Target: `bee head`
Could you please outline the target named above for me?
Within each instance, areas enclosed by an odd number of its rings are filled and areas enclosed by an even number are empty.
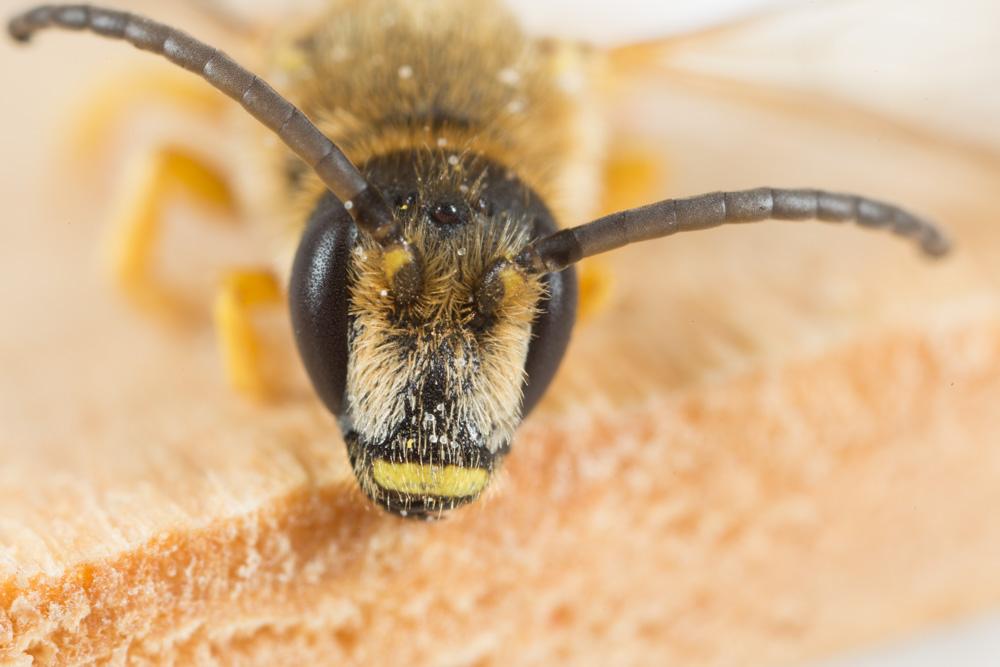
[[[293,273],[291,296],[298,344],[317,391],[340,421],[354,471],[367,496],[386,510],[404,516],[431,517],[478,498],[498,469],[519,424],[547,387],[565,350],[575,310],[575,281],[572,273],[535,276],[517,272],[509,261],[534,238],[549,231],[553,218],[523,185],[504,179],[505,171],[493,168],[453,170],[446,159],[427,163],[409,160],[416,173],[400,179],[398,161],[369,167],[373,182],[382,174],[385,197],[393,205],[409,249],[421,262],[420,288],[401,296],[393,279],[398,259],[368,236],[353,231],[335,200],[328,198],[317,209],[303,239]]]

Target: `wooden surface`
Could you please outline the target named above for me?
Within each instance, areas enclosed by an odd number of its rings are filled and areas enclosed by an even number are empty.
[[[336,428],[289,360],[286,394],[272,405],[251,404],[226,389],[207,320],[170,327],[130,310],[101,279],[98,257],[115,159],[68,166],[60,144],[75,103],[95,80],[143,59],[126,48],[66,35],[47,35],[30,54],[0,44],[0,82],[14,92],[4,109],[0,275],[0,660],[51,665],[77,662],[354,663],[497,664],[572,659],[600,664],[782,665],[1000,604],[1000,526],[993,515],[1000,498],[1000,231],[995,212],[1000,158],[849,118],[826,123],[670,86],[618,101],[631,110],[629,132],[672,157],[664,195],[760,185],[819,185],[896,199],[945,221],[959,243],[953,259],[932,266],[894,239],[834,226],[771,225],[720,230],[626,250],[608,259],[616,280],[612,305],[580,328],[550,399],[519,433],[504,480],[487,500],[435,525],[401,522],[371,510],[357,493]],[[217,257],[243,262],[270,256],[235,229],[190,223],[197,211],[180,210],[170,258],[195,276],[190,286],[208,286],[223,267]],[[287,324],[274,320],[274,337],[288,355]],[[737,141],[718,128],[740,129]]]

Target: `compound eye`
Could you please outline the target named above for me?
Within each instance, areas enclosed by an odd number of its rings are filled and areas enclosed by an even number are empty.
[[[575,268],[571,267],[561,272],[547,275],[543,281],[547,295],[540,303],[539,311],[532,325],[532,337],[525,365],[526,377],[523,389],[522,418],[527,416],[540,400],[546,391],[559,367],[568,345],[575,320],[578,294],[577,279]]]
[[[356,238],[356,227],[343,205],[330,193],[323,197],[311,216],[304,232],[294,261],[289,289],[291,315],[297,346],[304,365],[318,395],[335,416],[340,416],[346,383],[348,352],[348,337],[349,265]]]

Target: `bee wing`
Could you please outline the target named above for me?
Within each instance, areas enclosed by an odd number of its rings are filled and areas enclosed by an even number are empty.
[[[762,8],[787,4],[788,0],[702,0],[697,3],[668,2],[651,4],[648,0],[622,0],[612,3],[601,0],[548,0],[541,2],[530,0],[470,0],[482,5],[497,3],[510,7],[529,30],[541,35],[553,36],[607,46],[661,37],[667,34],[684,33],[736,17],[749,15]],[[241,22],[267,23],[286,18],[290,11],[294,14],[313,12],[331,4],[331,0],[185,0],[190,4],[217,14],[236,17]]]
[[[837,124],[877,127],[889,132],[992,157],[1000,156],[1000,93],[1000,4],[990,0],[848,0],[841,2],[808,2],[778,9],[771,5],[726,24],[628,46],[613,48],[616,76],[658,73],[664,80],[712,95],[798,113]]]
[[[697,2],[668,2],[652,3],[647,0],[621,0],[613,3],[602,0],[591,0],[584,2],[569,0],[549,0],[545,2],[530,0],[507,0],[506,4],[513,9],[527,29],[535,34],[553,36],[609,48],[639,41],[658,40],[737,24],[768,10],[788,4],[787,0],[703,0]]]

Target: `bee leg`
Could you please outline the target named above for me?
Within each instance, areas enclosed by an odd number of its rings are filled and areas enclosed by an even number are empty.
[[[117,205],[108,251],[108,263],[113,280],[135,305],[166,315],[174,315],[184,308],[174,293],[155,276],[153,256],[160,236],[163,209],[172,200],[182,195],[223,213],[235,213],[237,207],[233,191],[223,174],[216,168],[185,149],[167,146],[138,157],[137,163],[126,170],[126,182],[121,185],[121,199]]]
[[[612,274],[606,262],[602,259],[595,258],[586,260],[580,263],[579,272],[579,302],[577,316],[580,321],[588,321],[601,313],[608,304],[613,290],[613,279]]]
[[[628,140],[624,138],[621,145],[613,146],[604,167],[605,189],[602,205],[602,214],[607,214],[639,206],[662,197],[666,178],[666,167],[662,154],[641,147],[629,145]]]
[[[605,165],[605,191],[602,203],[602,215],[635,207],[657,199],[663,194],[664,168],[662,155],[626,145],[615,147]],[[583,322],[597,315],[608,305],[613,289],[613,275],[606,259],[599,257],[588,259],[580,263],[580,286],[579,317]]]
[[[185,111],[203,121],[221,121],[227,107],[225,98],[186,73],[153,71],[138,68],[122,73],[118,73],[94,91],[74,114],[68,138],[72,159],[77,162],[91,164],[118,128],[124,125],[129,114],[139,106],[152,106]]]
[[[226,276],[216,296],[214,307],[214,318],[217,337],[229,382],[234,389],[253,398],[264,399],[271,394],[271,388],[263,369],[261,350],[262,342],[254,324],[253,315],[259,308],[278,305],[283,302],[282,291],[276,277],[269,271],[235,271]]]
[[[257,25],[251,18],[244,16],[228,3],[223,0],[187,0],[186,4],[210,21],[214,26],[237,37],[250,39],[259,38],[263,33],[263,26]]]

